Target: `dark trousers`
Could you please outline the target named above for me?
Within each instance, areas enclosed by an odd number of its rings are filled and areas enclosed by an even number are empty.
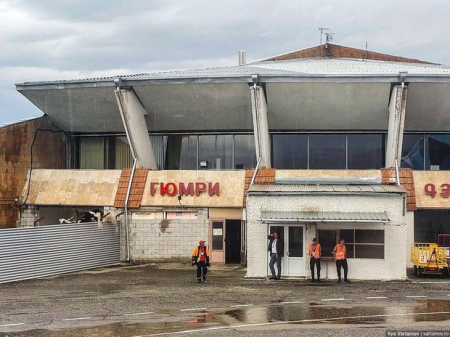
[[[344,280],[347,280],[348,269],[347,260],[345,259],[341,260],[336,260],[337,274],[340,281],[341,279],[341,267],[343,267],[344,271]]]
[[[197,279],[200,280],[202,279],[202,271],[203,273],[203,280],[206,280],[207,269],[206,262],[197,262]]]
[[[280,278],[281,276],[281,259],[282,259],[280,255],[278,255],[278,260],[276,256],[278,254],[271,254],[271,257],[269,265],[272,275],[272,277],[276,278]],[[276,276],[274,266],[275,262],[277,265],[277,269],[278,273]]]
[[[312,257],[310,259],[310,265],[311,275],[313,280],[315,279],[314,274],[314,266],[316,266],[317,272],[317,279],[320,280],[320,276],[321,264],[320,259],[316,259]]]

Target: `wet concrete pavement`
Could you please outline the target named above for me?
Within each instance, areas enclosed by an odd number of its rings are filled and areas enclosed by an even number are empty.
[[[331,281],[315,284],[305,281],[280,281],[244,280],[245,269],[235,266],[228,266],[212,269],[207,283],[196,284],[193,269],[182,265],[170,265],[154,266],[143,266],[115,268],[10,284],[0,285],[0,336],[148,336],[162,334],[174,334],[187,335],[197,333],[202,329],[202,334],[221,336],[231,336],[235,334],[252,336],[275,335],[291,336],[298,335],[326,335],[334,330],[357,336],[377,335],[384,336],[386,329],[413,329],[450,331],[450,279],[429,278],[398,282],[355,282],[351,284],[337,284]]]

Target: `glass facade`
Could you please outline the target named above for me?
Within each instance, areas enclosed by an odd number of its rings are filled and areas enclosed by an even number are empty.
[[[234,135],[234,169],[243,169],[252,168],[256,167],[257,162],[256,158],[255,149],[255,140],[253,134],[249,134],[245,135]]]
[[[253,134],[229,134],[225,135],[149,135],[158,170],[195,170],[199,169],[210,170],[224,170],[254,168],[256,164],[255,144]],[[132,157],[127,137],[123,136],[74,136],[71,145],[73,154],[71,162],[73,168],[94,169],[120,169],[132,167]]]
[[[197,170],[197,154],[198,138],[197,136],[183,135],[169,135],[167,138],[166,165],[165,168],[169,170]]]
[[[199,137],[199,157],[200,169],[212,169],[219,170],[223,169],[228,170],[233,168],[233,135],[203,135]]]
[[[275,168],[290,169],[308,169],[308,134],[274,134],[272,137],[272,153],[273,165]]]
[[[423,134],[404,134],[403,141],[402,153],[401,158],[401,162],[400,166],[404,168],[410,168],[418,170],[424,170],[424,138]]]
[[[433,134],[425,136],[425,147],[426,151],[425,160],[425,170],[450,170],[450,134]]]
[[[385,145],[385,138],[383,134],[348,134],[347,138],[348,158],[348,169],[378,169],[384,167]]]
[[[271,135],[272,147],[272,166],[278,169],[379,169],[384,167],[387,137],[385,133],[313,133],[283,134],[275,133]],[[158,170],[225,170],[255,168],[257,161],[255,150],[254,134],[204,134],[202,135],[149,135],[151,142]],[[127,138],[118,134],[117,136],[73,136],[70,146],[72,154],[70,162],[72,168],[91,169],[120,169],[132,166],[132,157]],[[400,167],[409,168],[416,170],[450,170],[450,133],[404,133]]]
[[[346,134],[311,134],[309,140],[309,169],[346,169]]]

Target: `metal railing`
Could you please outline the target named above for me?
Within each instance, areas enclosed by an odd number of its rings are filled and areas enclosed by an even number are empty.
[[[4,283],[37,278],[102,267],[118,265],[120,257],[119,235],[114,224],[106,223],[99,227],[97,223],[76,223],[74,224],[50,225],[35,227],[31,227],[7,229],[0,229],[0,283]]]

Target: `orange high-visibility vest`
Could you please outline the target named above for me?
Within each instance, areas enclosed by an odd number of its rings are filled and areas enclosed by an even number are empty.
[[[336,247],[335,256],[335,260],[342,260],[346,258],[346,247],[344,244],[341,248],[339,244],[337,244]]]
[[[319,243],[317,243],[315,247],[314,254],[315,252],[315,254],[314,258],[319,259],[320,259],[320,255],[321,247]],[[309,255],[313,256],[313,244],[309,244]]]

